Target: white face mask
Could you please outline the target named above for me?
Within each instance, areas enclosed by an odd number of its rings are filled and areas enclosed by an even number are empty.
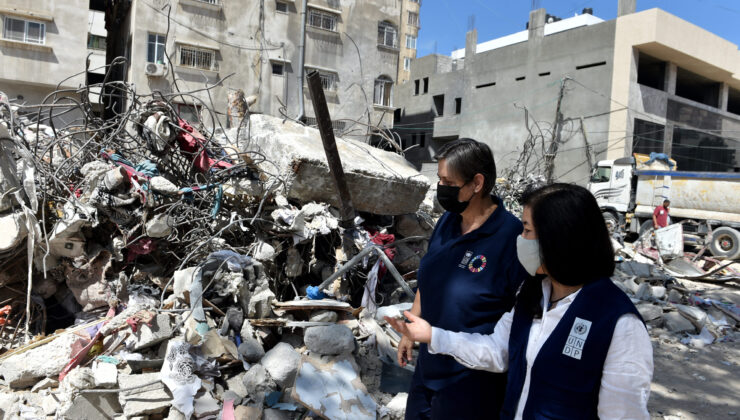
[[[538,268],[542,265],[541,260],[539,243],[537,239],[525,239],[521,235],[517,237],[517,255],[520,262],[525,269],[531,276],[535,275]]]

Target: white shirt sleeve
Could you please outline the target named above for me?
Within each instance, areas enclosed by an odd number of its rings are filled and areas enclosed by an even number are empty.
[[[633,314],[624,314],[617,322],[604,365],[599,395],[598,410],[599,418],[603,420],[622,419],[651,419],[647,407],[653,371],[653,358],[652,345],[647,330],[641,321]]]
[[[431,340],[428,349],[431,354],[446,354],[451,356],[461,364],[469,368],[494,372],[505,372],[508,368],[508,343],[513,317],[513,310],[503,315],[496,325],[493,333],[489,335],[484,335],[476,333],[453,332],[433,327]]]

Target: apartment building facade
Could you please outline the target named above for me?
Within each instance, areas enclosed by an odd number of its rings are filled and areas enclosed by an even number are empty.
[[[88,27],[80,22],[88,22],[89,6],[88,0],[71,0],[63,2],[51,0],[41,0],[30,2],[23,0],[4,0],[0,5],[0,90],[9,96],[10,100],[18,104],[38,104],[59,86],[64,92],[60,96],[69,95],[80,86],[84,85],[86,76],[85,71],[87,52]],[[69,114],[59,118],[70,123],[76,116]]]
[[[367,125],[392,125],[393,98],[397,85],[400,47],[401,9],[404,0],[295,0],[236,1],[232,0],[133,0],[123,22],[126,39],[123,53],[130,61],[124,78],[136,85],[138,93],[173,92],[173,76],[181,92],[200,91],[177,99],[177,106],[182,116],[192,119],[198,114],[206,118],[201,111],[207,106],[225,115],[228,93],[241,88],[247,97],[254,96],[250,111],[294,118],[305,116],[309,124],[316,123],[307,86],[301,79],[302,20],[305,14],[305,71],[319,71],[336,132],[366,140],[369,132]],[[227,126],[222,114],[221,122]]]
[[[607,21],[598,18],[589,10],[578,16],[561,20],[551,19],[542,8],[532,12],[525,31],[478,44],[475,31],[469,33],[465,48],[448,56],[431,55],[416,59],[411,68],[411,81],[400,87],[396,103],[395,128],[405,147],[417,146],[407,152],[407,158],[431,175],[437,170],[432,160],[436,150],[451,139],[471,136],[492,146],[498,169],[514,167],[525,148],[533,149],[530,162],[544,161],[555,143],[554,179],[585,184],[589,179],[591,166],[599,160],[628,156],[632,153],[664,152],[677,159],[679,168],[687,170],[740,172],[740,54],[737,45],[657,8],[635,13],[635,0],[620,0],[618,18]]]
[[[399,85],[406,82],[410,79],[411,62],[416,58],[418,35],[421,27],[420,14],[421,4],[422,0],[402,0],[401,8],[400,27],[400,34],[399,43],[400,41],[399,66],[397,80]]]

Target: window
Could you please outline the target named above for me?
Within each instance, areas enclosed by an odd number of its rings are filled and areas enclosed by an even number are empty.
[[[406,71],[410,71],[411,59],[410,57],[404,57],[403,65],[403,69]],[[418,94],[418,80],[417,83],[417,90],[416,94]]]
[[[284,2],[278,1],[276,3],[276,10],[277,12],[286,13],[288,12],[288,4]]]
[[[416,49],[417,43],[417,38],[414,36],[410,35],[406,35],[406,48],[411,49]]]
[[[179,65],[181,66],[213,71],[217,69],[215,59],[215,52],[211,50],[200,49],[186,46],[180,46],[180,56]]]
[[[437,96],[433,96],[433,100],[436,111],[438,117],[442,117],[444,113],[444,95],[435,95]]]
[[[336,73],[324,71],[319,71],[320,78],[322,87],[325,91],[336,91],[338,83],[338,77]],[[311,69],[307,68],[306,73]]]
[[[11,40],[27,43],[44,45],[45,41],[45,24],[21,19],[6,17],[4,21],[4,25],[3,38]]]
[[[200,121],[200,107],[198,106],[182,104],[177,104],[177,111],[181,119],[183,119],[189,122],[196,122]]]
[[[420,133],[419,136],[419,146],[424,147],[426,146],[426,134],[424,133]]]
[[[388,107],[392,106],[392,94],[393,80],[386,76],[381,76],[375,80],[374,91],[374,104]]]
[[[424,77],[426,78],[423,78],[423,92],[424,94],[428,93],[429,84],[429,80],[428,77]]]
[[[165,47],[165,35],[153,34],[150,33],[148,36],[147,55],[147,62],[154,63],[158,63],[163,64],[165,59],[164,51]]]
[[[462,102],[462,98],[455,98],[455,114],[460,114],[461,112]]]
[[[88,34],[88,49],[102,50],[106,50],[106,37]]]
[[[649,154],[653,152],[662,153],[664,149],[664,126],[659,124],[636,118],[634,119],[633,140],[633,153]]]
[[[410,25],[417,26],[418,28],[419,24],[419,17],[418,13],[412,12],[408,12],[408,22],[406,22]]]
[[[414,95],[419,95],[420,87],[420,79],[419,81],[418,79],[414,81],[415,84]]]
[[[380,45],[392,48],[398,48],[398,41],[397,30],[391,23],[387,22],[379,22],[378,27],[378,45]]]
[[[319,28],[335,32],[337,31],[337,15],[330,13],[325,12],[314,9],[309,9],[309,16],[308,25],[310,26]]]
[[[648,86],[660,90],[664,90],[666,67],[666,62],[640,52],[638,58],[637,82],[642,85]]]
[[[611,167],[605,166],[598,166],[593,170],[590,182],[594,183],[598,183],[609,182],[611,173]]]
[[[284,64],[282,63],[272,62],[272,74],[275,75],[283,75],[284,73]]]

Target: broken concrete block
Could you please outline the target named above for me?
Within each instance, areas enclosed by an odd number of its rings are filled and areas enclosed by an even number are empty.
[[[137,330],[125,343],[136,351],[152,346],[170,338],[174,335],[171,317],[165,313],[156,315],[152,320],[151,325],[142,324]]]
[[[665,326],[668,330],[674,333],[680,333],[684,332],[695,333],[696,330],[693,324],[686,318],[677,312],[671,312],[664,314]]]
[[[402,392],[394,396],[390,402],[386,406],[387,411],[388,409],[388,414],[392,420],[400,420],[404,419],[406,406],[407,402],[408,394]]]
[[[156,238],[163,238],[168,236],[172,233],[172,229],[175,224],[175,219],[166,213],[162,213],[157,215],[147,222],[145,226],[146,233],[149,237]]]
[[[653,297],[652,292],[652,290],[650,284],[646,282],[642,282],[639,286],[635,292],[635,296],[637,299],[644,300],[648,300],[652,298]]]
[[[248,395],[248,391],[244,384],[244,378],[247,372],[243,372],[239,374],[231,377],[226,380],[227,389],[232,392],[236,394],[240,398],[244,398]]]
[[[149,181],[152,191],[158,193],[166,195],[177,195],[179,191],[179,188],[171,182],[165,178],[160,176],[155,176],[157,177],[152,177]]]
[[[351,358],[342,358],[325,363],[314,358],[304,357],[299,369],[291,397],[325,418],[336,420],[344,419],[349,420],[376,419],[376,403],[360,380],[359,370]]]
[[[324,310],[313,311],[309,319],[310,322],[336,322],[338,318],[336,311]]]
[[[19,212],[20,213],[13,213],[0,217],[0,232],[4,232],[0,237],[0,252],[4,252],[12,249],[19,245],[28,233],[26,226],[26,219],[23,213]]]
[[[238,348],[238,352],[244,360],[250,363],[255,363],[260,361],[265,354],[264,349],[262,345],[257,339],[252,336],[248,336],[245,340],[243,337],[242,342]]]
[[[667,300],[673,303],[677,303],[682,301],[682,294],[676,290],[675,289],[671,289],[668,294]]]
[[[105,278],[107,272],[111,266],[112,254],[107,251],[101,251],[98,255],[88,262],[78,268],[68,264],[65,269],[66,282],[69,289],[72,293],[79,304],[83,307],[83,311],[89,311],[99,307],[108,306],[108,301],[113,295]]]
[[[295,374],[298,368],[301,358],[300,354],[294,350],[290,344],[280,342],[268,352],[267,352],[260,362],[278,385],[282,387],[290,386],[295,378]]]
[[[118,372],[117,366],[111,363],[106,363],[98,361],[93,362],[93,373],[95,385],[96,387],[105,388],[111,388],[117,386]]]
[[[19,400],[19,396],[14,393],[8,392],[0,392],[0,418],[7,418],[13,407]]]
[[[645,322],[651,321],[662,317],[663,313],[662,309],[660,306],[649,304],[640,304],[635,306]]]
[[[266,318],[272,315],[271,303],[275,298],[274,294],[271,290],[267,289],[261,291],[254,295],[249,299],[248,310],[248,318]]]
[[[16,355],[11,356],[0,364],[0,374],[5,380],[5,384],[13,388],[22,388],[29,387],[35,384],[39,378],[55,376],[59,374],[71,358],[72,345],[78,338],[73,334],[64,334],[49,343]]]
[[[236,406],[234,412],[235,420],[263,420],[262,413],[263,415],[263,408],[260,406]]]
[[[355,338],[350,329],[344,325],[336,324],[338,325],[318,326],[307,328],[304,335],[304,341],[309,350],[324,355],[335,355],[352,352],[355,348]]]
[[[275,390],[277,386],[274,381],[270,376],[266,368],[260,364],[255,364],[245,373],[242,379],[244,386],[248,393],[248,395],[254,398],[259,395],[263,395],[268,392]]]
[[[31,388],[31,392],[36,392],[45,389],[51,388],[55,388],[59,386],[59,382],[55,379],[51,378],[45,378],[37,383]]]
[[[71,406],[67,411],[62,414],[61,418],[72,419],[115,419],[122,409],[116,393],[84,393],[75,397]]]
[[[219,412],[221,408],[218,400],[213,397],[209,391],[204,394],[196,397],[194,401],[194,416],[199,419],[204,418],[208,418],[211,416],[215,417]]]
[[[124,415],[128,418],[142,415],[164,413],[172,404],[172,396],[161,381],[159,372],[133,375],[119,375],[119,387],[126,390],[118,393],[118,399],[123,409]]]
[[[260,261],[273,261],[276,253],[275,248],[271,245],[263,241],[259,241],[256,245],[254,251],[254,258]]]
[[[652,292],[652,296],[656,298],[657,299],[663,299],[666,295],[666,288],[662,286],[652,286],[651,289]]]
[[[399,216],[396,220],[395,228],[397,233],[405,238],[419,236],[429,238],[433,230],[433,226],[429,226],[429,224],[415,214],[407,214]]]
[[[314,201],[327,202],[338,208],[338,198],[332,177],[328,175],[328,167],[322,141],[318,130],[286,120],[262,114],[250,114],[250,130],[240,130],[239,145],[249,145],[250,150],[264,154],[266,159],[258,165],[268,173],[276,173],[275,164],[279,169],[278,177],[283,180],[287,197],[306,202]],[[337,138],[336,143],[350,192],[356,210],[384,215],[415,213],[431,183],[400,155],[379,149],[362,142]],[[236,139],[237,129],[228,130],[229,138]]]

